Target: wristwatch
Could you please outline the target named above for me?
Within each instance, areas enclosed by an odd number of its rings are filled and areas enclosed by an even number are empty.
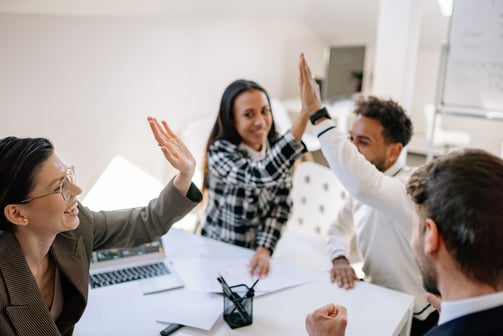
[[[331,119],[331,117],[325,107],[322,107],[322,108],[313,113],[309,118],[311,123],[312,124],[314,125],[316,121],[322,117],[326,117],[327,119]]]

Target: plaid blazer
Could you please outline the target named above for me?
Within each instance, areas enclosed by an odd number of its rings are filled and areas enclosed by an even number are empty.
[[[18,241],[11,232],[0,231],[0,336],[72,335],[74,327],[84,311],[87,301],[90,260],[92,251],[110,247],[127,247],[149,242],[167,232],[170,227],[192,209],[203,198],[200,192],[193,184],[186,198],[174,188],[171,181],[163,191],[145,207],[112,211],[93,212],[79,204],[80,225],[77,229],[61,233],[56,236],[49,253],[57,265],[61,278],[61,284],[64,297],[63,310],[56,322],[51,318],[34,278],[30,270]]]
[[[272,144],[270,151],[264,159],[256,161],[250,159],[245,151],[241,150],[237,146],[226,140],[218,140],[212,143],[207,154],[208,169],[207,176],[207,203],[204,222],[201,230],[201,234],[208,237],[248,248],[264,247],[273,252],[283,228],[289,217],[292,203],[289,196],[292,185],[292,168],[294,161],[300,157],[306,150],[304,145],[296,140],[289,131]]]

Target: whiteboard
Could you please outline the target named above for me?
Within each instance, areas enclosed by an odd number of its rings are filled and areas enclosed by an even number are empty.
[[[466,108],[483,111],[503,111],[503,0],[454,0],[454,6],[449,29],[449,37],[446,51],[445,70],[443,88],[441,96],[441,105]]]

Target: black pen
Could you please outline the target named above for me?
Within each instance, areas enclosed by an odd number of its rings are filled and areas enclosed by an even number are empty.
[[[240,302],[242,302],[246,299],[249,298],[254,295],[254,288],[256,284],[257,284],[260,279],[257,279],[247,291],[245,295],[243,297],[239,298]]]
[[[160,335],[165,336],[169,335],[173,333],[182,327],[184,326],[181,324],[171,323],[164,329],[160,331]]]
[[[251,294],[254,293],[254,288],[256,284],[257,284],[260,279],[257,279],[248,290],[243,298],[241,298],[241,302],[242,301],[246,298],[248,298],[253,295]]]
[[[261,278],[258,278],[249,289],[247,295],[247,297],[249,292],[250,294],[253,290],[255,286],[258,282],[260,279]]]
[[[224,292],[230,299],[235,300],[240,299],[239,295],[232,291],[232,290],[229,286],[221,274],[219,277],[217,279],[222,286]]]

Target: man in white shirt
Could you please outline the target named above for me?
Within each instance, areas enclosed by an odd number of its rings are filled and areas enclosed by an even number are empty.
[[[331,279],[341,287],[349,289],[354,286],[354,281],[358,279],[348,260],[351,237],[356,234],[356,241],[363,258],[363,270],[369,281],[375,284],[404,292],[416,296],[411,336],[422,335],[437,323],[438,312],[425,300],[420,272],[409,244],[412,226],[413,203],[407,195],[405,185],[412,170],[406,166],[402,150],[408,143],[412,135],[412,123],[401,106],[394,101],[371,97],[357,101],[355,111],[356,117],[350,133],[350,142],[345,133],[339,130],[319,101],[316,86],[308,84],[312,82],[308,67],[304,62],[304,71],[301,90],[314,90],[313,95],[304,95],[303,108],[309,109],[312,113],[310,119],[321,144],[322,151],[330,167],[351,196],[329,230],[329,251],[332,262]]]
[[[415,210],[411,243],[421,271],[425,288],[431,293],[442,294],[438,326],[428,331],[427,336],[442,336],[503,335],[503,234],[503,160],[482,150],[467,149],[451,153],[433,161],[420,168],[413,173],[407,185],[407,191],[415,204]],[[310,336],[344,336],[347,319],[347,312],[343,307],[330,304],[313,312],[306,317],[306,328]]]

